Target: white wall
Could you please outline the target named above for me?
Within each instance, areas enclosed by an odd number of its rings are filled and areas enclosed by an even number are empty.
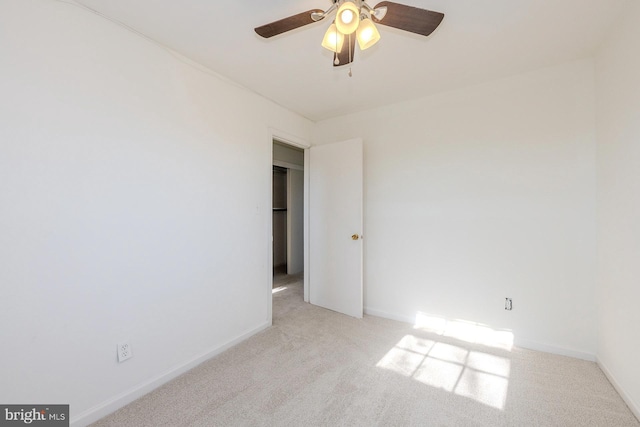
[[[597,80],[598,144],[598,269],[600,314],[599,319],[598,361],[619,389],[636,415],[640,418],[640,372],[638,368],[640,311],[638,307],[640,296],[640,88],[638,77],[640,73],[640,59],[637,54],[640,50],[640,3],[631,1],[629,7],[598,54],[596,62]]]
[[[462,319],[514,331],[516,344],[592,359],[596,349],[595,252],[595,164],[594,73],[592,60],[584,60],[426,98],[320,122],[314,133],[314,145],[360,136],[364,137],[365,197],[365,308],[368,313],[412,321],[419,312],[451,319]],[[513,312],[504,311],[504,297],[513,297]]]
[[[137,388],[161,380],[238,338],[268,325],[269,280],[271,139],[270,129],[280,129],[303,140],[309,138],[312,123],[252,93],[205,72],[144,39],[75,6],[48,0],[1,0],[0,5],[0,278],[2,308],[0,312],[0,401],[4,403],[70,403],[72,418],[79,426],[133,397]],[[129,340],[135,357],[122,364],[116,364],[116,342]]]

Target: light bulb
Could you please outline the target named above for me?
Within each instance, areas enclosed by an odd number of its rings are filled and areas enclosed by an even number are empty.
[[[337,27],[338,31],[346,35],[351,34],[358,28],[359,22],[359,9],[353,2],[349,1],[345,1],[338,10],[336,20],[335,22]]]
[[[354,13],[349,9],[347,9],[343,11],[341,17],[342,21],[346,24],[350,24],[352,22],[354,15]]]

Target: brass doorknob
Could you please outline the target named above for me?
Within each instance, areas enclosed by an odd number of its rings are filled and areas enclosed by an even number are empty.
[[[352,240],[357,240],[359,239],[359,235],[358,234],[354,234],[351,236]]]

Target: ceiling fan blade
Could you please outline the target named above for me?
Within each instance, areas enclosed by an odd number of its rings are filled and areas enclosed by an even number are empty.
[[[423,9],[387,1],[383,1],[375,6],[374,10],[383,7],[387,7],[387,11],[383,18],[379,20],[372,14],[372,18],[374,22],[384,25],[426,36],[430,35],[439,25],[444,18],[444,14]]]
[[[338,53],[334,53],[334,59],[333,66],[341,66],[350,64],[354,59],[356,36],[354,32],[353,34],[349,35],[345,35],[345,39],[341,51]]]
[[[318,9],[315,9],[297,14],[271,23],[258,27],[254,29],[257,34],[265,38],[269,38],[300,27],[316,22],[312,17],[312,13],[323,14],[325,11]],[[317,20],[324,19],[324,16],[321,18]]]

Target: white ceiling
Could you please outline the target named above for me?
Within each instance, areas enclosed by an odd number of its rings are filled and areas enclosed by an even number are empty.
[[[535,69],[591,55],[629,0],[394,0],[405,4],[444,13],[445,17],[439,28],[427,38],[380,25],[381,39],[377,45],[362,53],[357,47],[352,77],[348,77],[348,67],[332,67],[332,53],[320,47],[321,39],[330,22],[326,20],[266,40],[254,34],[253,28],[309,9],[326,9],[332,4],[330,0],[223,1],[214,0],[76,0],[80,3],[128,26],[295,112],[316,121],[353,111],[383,105]]]

